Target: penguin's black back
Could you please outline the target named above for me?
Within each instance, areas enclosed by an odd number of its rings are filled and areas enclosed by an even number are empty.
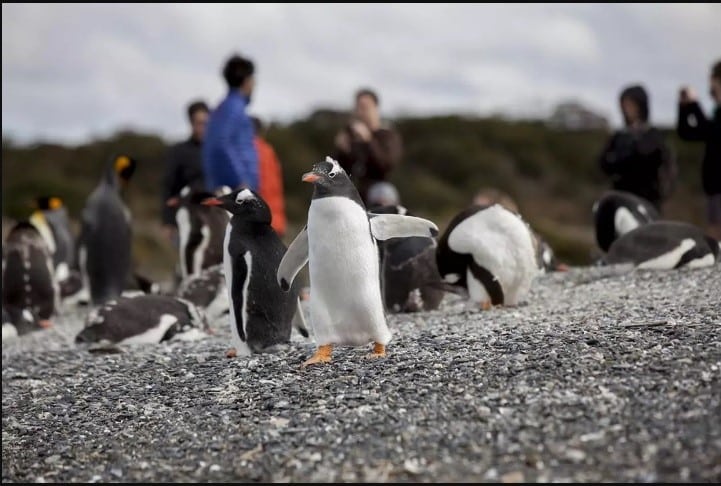
[[[200,307],[206,307],[217,297],[219,290],[224,289],[224,278],[222,265],[216,265],[205,269],[198,275],[191,275],[182,281],[177,291],[177,297],[187,300]]]
[[[300,284],[297,280],[289,292],[283,292],[276,279],[277,269],[286,251],[285,246],[269,223],[251,222],[245,221],[242,216],[235,216],[230,220],[231,230],[228,250],[232,260],[233,270],[232,281],[226,276],[236,320],[238,326],[242,322],[243,288],[247,271],[244,254],[249,251],[251,256],[251,273],[247,291],[248,299],[246,306],[248,321],[245,326],[248,335],[244,338],[252,351],[257,352],[268,346],[289,341],[292,327],[292,319],[297,309],[297,298]],[[243,329],[239,328],[239,333],[243,338]]]
[[[473,205],[458,213],[450,222],[446,230],[442,235],[438,243],[436,254],[437,267],[439,272],[442,277],[448,274],[457,274],[459,278],[455,285],[467,288],[466,275],[467,269],[473,261],[472,255],[457,253],[450,248],[448,242],[451,233],[461,222],[489,206]]]
[[[3,246],[5,265],[2,282],[3,306],[30,310],[38,319],[48,319],[55,313],[56,293],[52,263],[52,259],[46,244],[36,229],[28,223],[21,222],[12,229]]]
[[[91,297],[94,304],[101,304],[108,300],[119,296],[124,289],[131,270],[131,227],[126,215],[126,207],[115,187],[103,181],[89,197],[82,215],[82,227],[80,243],[85,252],[85,266],[89,281]]]
[[[615,217],[616,213],[619,208],[624,208],[629,211],[636,221],[640,224],[645,224],[652,221],[658,220],[660,216],[657,209],[648,201],[633,194],[622,191],[607,191],[598,201],[594,215],[594,219],[596,238],[598,245],[604,252],[609,250],[610,246],[618,237],[615,222]]]

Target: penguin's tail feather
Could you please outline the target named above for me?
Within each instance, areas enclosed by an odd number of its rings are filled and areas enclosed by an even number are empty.
[[[301,300],[299,297],[297,300],[297,310],[294,316],[292,321],[292,325],[304,338],[308,338],[309,336],[308,328],[306,322],[304,312],[301,304]]]

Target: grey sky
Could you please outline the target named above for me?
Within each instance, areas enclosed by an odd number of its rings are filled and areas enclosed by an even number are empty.
[[[651,117],[660,124],[674,123],[678,85],[685,83],[693,85],[707,108],[712,107],[707,93],[709,66],[721,56],[721,4],[444,5],[317,5],[267,4],[37,5],[2,4],[2,131],[20,140],[46,139],[75,142],[128,127],[156,132],[169,139],[185,136],[184,106],[192,98],[202,97],[215,105],[226,92],[220,73],[222,63],[234,51],[247,55],[257,63],[258,85],[251,111],[267,119],[287,120],[306,115],[318,107],[347,108],[357,86],[374,86],[380,93],[385,115],[463,112],[474,114],[504,113],[510,116],[543,116],[560,100],[575,98],[619,122],[617,95],[622,85],[641,81],[651,91]]]

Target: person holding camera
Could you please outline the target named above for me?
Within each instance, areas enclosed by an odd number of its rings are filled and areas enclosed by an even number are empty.
[[[393,168],[400,162],[402,154],[402,143],[400,135],[392,127],[382,126],[379,109],[379,97],[373,90],[365,88],[356,92],[354,112],[350,123],[335,136],[335,157],[357,187],[363,201],[367,204],[367,194],[369,187],[378,182],[385,180]]]
[[[705,143],[705,150],[702,165],[702,185],[707,198],[707,211],[708,233],[717,240],[721,241],[721,60],[714,64],[711,71],[710,86],[710,94],[716,105],[712,119],[707,119],[702,110],[697,97],[693,90],[688,87],[682,87],[679,97],[677,132],[680,138],[687,141],[700,141]]]

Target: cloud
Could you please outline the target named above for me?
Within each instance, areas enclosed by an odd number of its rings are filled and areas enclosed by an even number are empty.
[[[718,56],[716,46],[721,45],[721,6],[708,4],[620,5],[548,5],[372,4],[365,5],[275,4],[148,4],[30,5],[2,4],[2,100],[3,132],[24,140],[43,138],[74,142],[109,133],[120,127],[134,127],[157,132],[169,139],[185,136],[184,106],[190,100],[201,96],[215,105],[226,93],[219,71],[225,58],[236,50],[256,60],[259,84],[251,110],[266,118],[288,120],[305,115],[319,106],[347,107],[357,86],[370,85],[380,90],[386,115],[460,112],[481,114],[503,112],[513,116],[543,116],[562,99],[576,98],[620,121],[616,97],[623,84],[642,81],[650,90],[654,120],[671,125],[675,116],[675,97],[679,84],[688,83],[705,93],[709,66]]]

